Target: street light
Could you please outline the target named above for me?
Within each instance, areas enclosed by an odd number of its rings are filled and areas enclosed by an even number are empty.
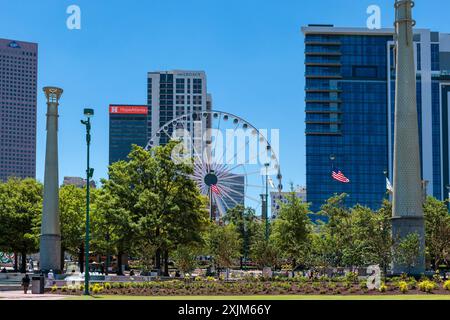
[[[269,238],[269,229],[268,210],[268,191],[269,193],[268,186],[268,169],[270,165],[271,164],[267,163],[265,165],[265,195],[264,204],[265,204],[264,208],[265,228],[265,238],[267,242]]]
[[[87,159],[86,180],[86,226],[85,249],[85,287],[84,294],[89,296],[89,252],[90,230],[90,216],[89,212],[90,206],[90,179],[93,177],[94,169],[90,168],[90,150],[91,134],[90,136],[91,125],[90,118],[94,116],[94,109],[84,109],[84,114],[88,120],[81,120],[81,122],[86,128]]]

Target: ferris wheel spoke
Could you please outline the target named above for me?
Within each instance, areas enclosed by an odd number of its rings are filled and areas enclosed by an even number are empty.
[[[246,195],[245,194],[245,198],[246,198],[255,202],[259,204],[261,203],[261,202],[260,198],[259,200],[253,197]]]
[[[230,149],[231,146],[230,145],[232,142],[234,145],[234,141],[235,140],[231,139],[232,140],[231,142],[229,141],[227,142],[227,146],[223,151],[222,155],[219,161],[217,162],[220,163],[224,160],[226,160],[226,150]],[[235,125],[234,130],[235,132],[239,126],[239,122]]]
[[[224,188],[226,187],[222,186],[222,192],[235,202],[237,202],[233,199],[232,199],[230,194],[234,194],[240,197],[245,197],[245,194],[229,188]]]
[[[226,164],[230,163],[232,160],[237,158],[238,155],[243,149],[245,153],[245,151],[249,145],[250,139],[249,139],[247,140],[246,141],[245,145],[238,150],[236,152],[232,158],[230,158],[227,162],[226,160]]]
[[[237,205],[238,205],[240,204],[227,193],[229,192],[226,192],[226,191],[222,189],[221,192],[222,194],[233,202]],[[225,200],[224,203],[226,204]]]
[[[261,185],[245,184],[234,183],[228,182],[224,182],[226,185],[231,186],[242,186],[252,188],[263,188],[263,186]]]
[[[218,125],[217,126],[216,131],[219,131],[221,122],[221,117],[219,117]],[[214,143],[214,149],[212,150],[215,150],[217,145],[217,138],[216,136]]]
[[[220,215],[223,216],[225,215],[226,211],[230,209],[226,202],[222,201],[217,194],[213,193],[213,197],[218,208]],[[224,213],[224,210],[223,205],[225,205],[227,208]]]

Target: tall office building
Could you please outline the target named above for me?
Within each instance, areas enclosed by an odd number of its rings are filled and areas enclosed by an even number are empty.
[[[36,136],[37,86],[38,44],[4,39],[0,39],[0,181],[4,181],[11,177],[27,178],[28,177],[35,178],[36,172]]]
[[[147,106],[125,105],[110,105],[109,108],[110,121],[109,134],[109,163],[111,164],[118,161],[124,160],[126,161],[133,144],[143,147],[147,146],[147,120],[148,110]]]
[[[205,111],[211,108],[212,102],[211,96],[207,94],[207,90],[206,75],[204,71],[185,71],[177,70],[175,71],[161,71],[148,73],[148,135],[149,139],[155,136],[156,132],[162,127],[170,121],[182,115]],[[167,143],[169,139],[166,135],[161,135],[159,143],[163,144]],[[192,133],[194,129],[193,120],[186,129]],[[207,127],[206,120],[202,128]]]
[[[308,202],[312,203],[311,211],[317,212],[325,201],[334,194],[347,193],[346,205],[351,206],[359,203],[375,209],[379,208],[386,195],[386,184],[385,171],[392,181],[393,157],[395,92],[394,29],[369,30],[362,28],[337,28],[330,25],[310,25],[301,29],[305,35],[306,95],[306,182]],[[450,65],[450,35],[417,28],[414,34],[417,77],[417,105],[419,118],[422,176],[427,185],[426,193],[440,199],[447,198],[446,187],[449,183],[449,129]],[[331,179],[332,165],[338,168],[350,179],[350,183],[344,184]]]

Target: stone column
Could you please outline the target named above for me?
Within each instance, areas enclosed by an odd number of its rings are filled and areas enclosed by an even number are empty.
[[[394,274],[409,273],[419,275],[425,271],[424,242],[424,219],[422,197],[418,118],[416,96],[416,77],[414,55],[413,28],[415,23],[412,17],[412,8],[415,4],[410,0],[397,0],[395,4],[396,10],[396,81],[394,151],[393,204],[392,235],[396,244],[410,234],[417,233],[420,237],[420,254],[413,269],[401,264],[394,259],[393,268]]]
[[[47,128],[45,165],[44,188],[43,210],[42,219],[40,243],[40,269],[46,273],[51,269],[55,272],[61,271],[61,242],[59,208],[59,187],[58,164],[58,113],[59,99],[63,93],[63,89],[52,87],[45,87],[44,90],[47,100]]]

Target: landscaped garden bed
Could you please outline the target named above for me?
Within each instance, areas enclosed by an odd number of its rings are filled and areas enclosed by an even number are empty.
[[[450,295],[450,281],[436,281],[424,279],[417,281],[412,278],[393,278],[384,283],[377,289],[371,290],[367,288],[366,281],[352,281],[340,279],[330,279],[324,278],[312,280],[304,278],[282,279],[248,279],[236,281],[226,281],[209,278],[204,278],[193,281],[178,280],[164,281],[139,282],[94,283],[89,287],[92,295],[148,296],[214,296],[253,295],[388,295],[406,295],[429,294]],[[79,295],[83,294],[84,286],[73,286],[53,287],[50,293],[68,295]]]

